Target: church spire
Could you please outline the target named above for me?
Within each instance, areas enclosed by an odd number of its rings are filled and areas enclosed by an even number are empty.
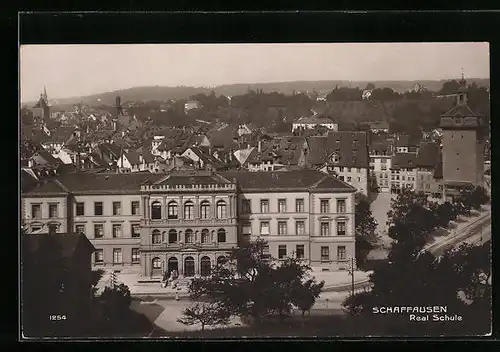
[[[459,82],[460,86],[464,87],[465,85],[466,87],[466,81],[464,77],[464,71],[462,67],[461,80]]]
[[[43,98],[44,99],[46,103],[48,103],[48,99],[45,85],[44,87]]]

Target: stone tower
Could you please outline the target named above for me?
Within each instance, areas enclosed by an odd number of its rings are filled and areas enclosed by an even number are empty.
[[[441,116],[440,123],[440,127],[443,133],[442,138],[443,180],[443,197],[456,195],[464,188],[474,186],[483,186],[484,180],[484,153],[487,128],[485,122],[485,118],[474,111],[468,106],[466,81],[463,76],[460,82],[460,87],[456,93],[456,106]]]

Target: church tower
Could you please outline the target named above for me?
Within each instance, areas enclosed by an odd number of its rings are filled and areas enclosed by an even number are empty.
[[[46,89],[44,86],[44,92],[40,94],[40,97],[36,105],[32,108],[33,116],[35,118],[41,119],[43,121],[48,121],[50,118],[50,107],[47,95]]]
[[[457,195],[464,187],[479,186],[483,186],[484,180],[484,153],[487,128],[485,122],[485,118],[474,111],[468,105],[468,91],[465,80],[462,73],[462,78],[460,81],[460,86],[456,93],[456,106],[441,116],[440,123],[440,127],[443,133],[442,138],[443,180],[443,197]]]

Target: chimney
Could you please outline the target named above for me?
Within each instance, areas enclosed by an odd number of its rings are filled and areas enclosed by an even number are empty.
[[[140,154],[139,157],[139,162],[142,164],[144,160],[142,154]]]
[[[259,139],[258,144],[258,152],[260,153],[262,150],[262,143]]]

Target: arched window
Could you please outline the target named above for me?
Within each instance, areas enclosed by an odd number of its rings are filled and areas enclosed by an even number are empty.
[[[161,219],[162,217],[162,207],[160,202],[156,201],[152,203],[151,208],[151,219]]]
[[[185,231],[185,243],[194,243],[194,235],[192,230],[190,229],[189,229]]]
[[[201,233],[201,242],[204,243],[209,243],[210,241],[210,237],[209,230],[207,229],[203,229]]]
[[[186,257],[184,261],[184,276],[187,277],[191,277],[195,275],[195,262],[193,257],[189,256],[190,257]]]
[[[168,243],[177,243],[177,231],[173,229],[171,229],[168,234]]]
[[[179,269],[178,263],[178,259],[175,257],[170,257],[168,260],[168,269],[167,269],[169,273],[172,273],[173,270],[178,271]]]
[[[210,217],[210,203],[207,201],[202,201],[200,205],[200,218],[203,219],[209,219]]]
[[[201,276],[209,276],[211,273],[211,261],[209,257],[205,256],[201,258],[200,263],[200,272]]]
[[[168,219],[178,219],[178,207],[177,202],[173,201],[170,201],[168,204]]]
[[[218,265],[222,265],[226,263],[227,261],[226,257],[224,256],[219,256],[217,259],[217,263]]]
[[[158,230],[154,230],[152,233],[152,243],[155,244],[161,244],[162,242],[162,235],[160,231]]]
[[[218,201],[216,206],[217,208],[217,218],[220,219],[224,219],[227,217],[226,210],[226,202],[222,200],[221,200],[219,201]]]
[[[187,201],[184,205],[184,219],[188,220],[193,219],[194,219],[194,205],[192,201]]]
[[[217,235],[217,240],[219,243],[223,243],[226,242],[226,231],[222,228],[218,230]]]

